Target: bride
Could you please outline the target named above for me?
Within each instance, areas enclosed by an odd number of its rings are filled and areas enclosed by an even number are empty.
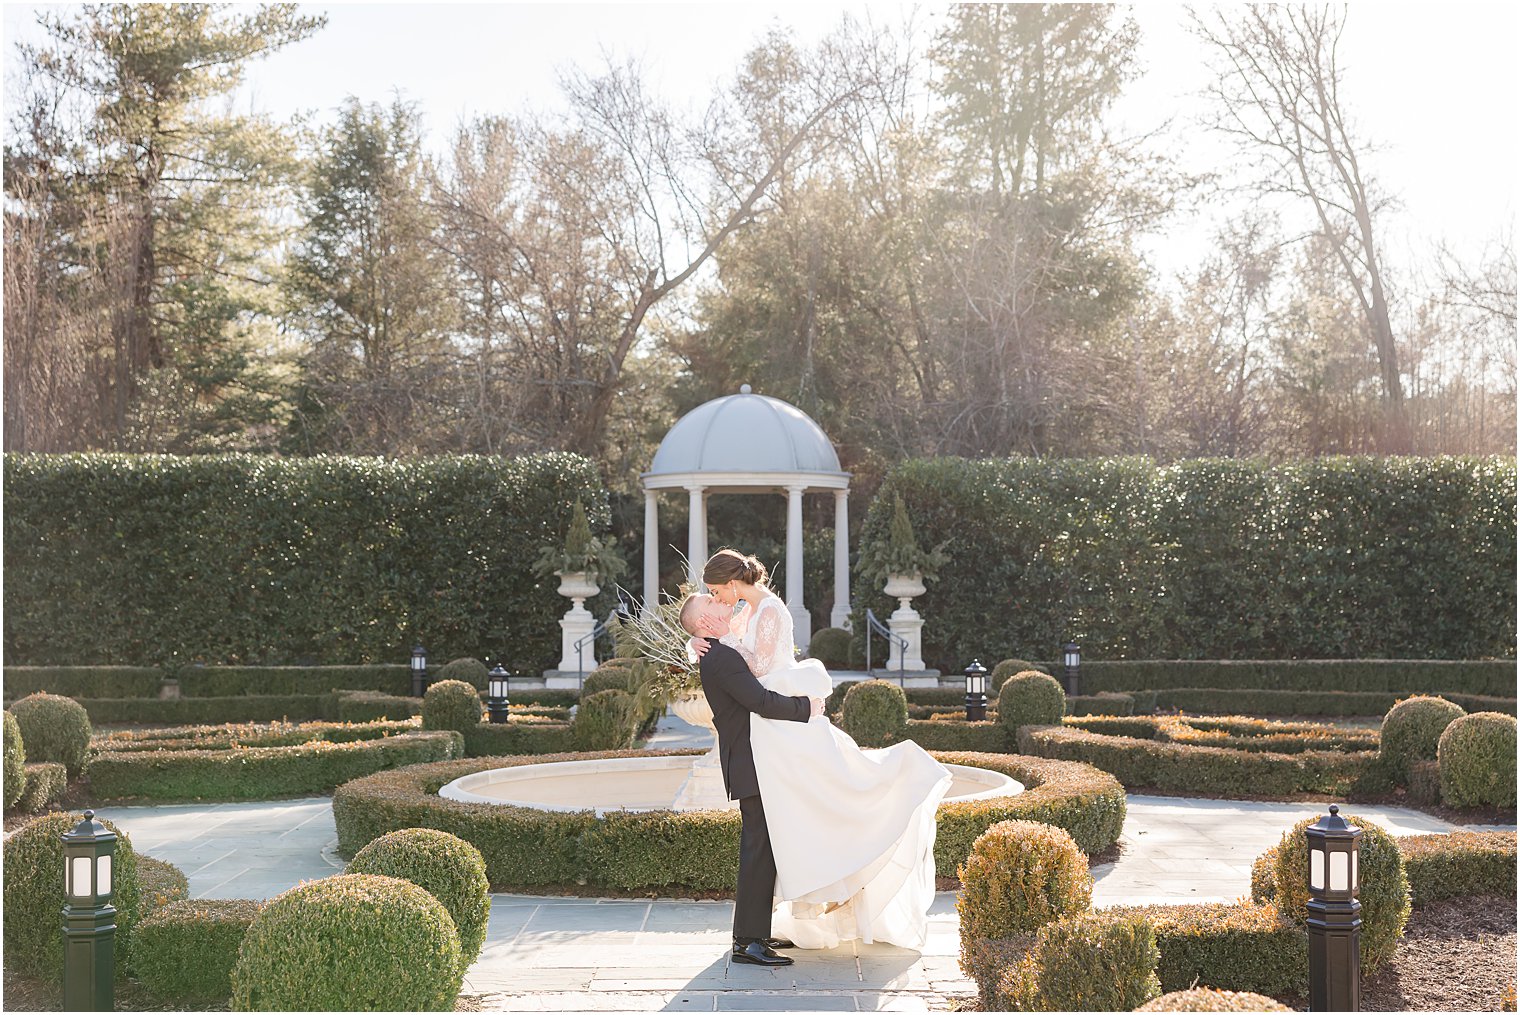
[[[806,723],[771,720],[757,714],[750,717],[750,740],[777,872],[773,933],[807,949],[831,948],[851,938],[921,950],[927,937],[927,913],[934,899],[936,809],[952,783],[949,771],[911,740],[884,749],[864,750],[823,716]],[[767,570],[757,559],[726,548],[708,559],[702,575],[712,597],[729,610],[743,600],[720,641],[737,650],[766,689],[785,695],[828,696],[833,679],[817,660],[796,661],[791,614],[767,584]],[[690,644],[698,657],[709,648],[700,637]]]

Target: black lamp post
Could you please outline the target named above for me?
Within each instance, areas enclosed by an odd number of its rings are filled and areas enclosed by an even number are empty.
[[[1080,646],[1073,641],[1068,641],[1063,647],[1063,659],[1068,695],[1075,696],[1080,694],[1079,672],[1080,662]]]
[[[112,904],[112,867],[117,835],[94,820],[94,811],[85,810],[82,822],[61,836],[65,861],[65,905],[62,911],[64,950],[63,1011],[114,1011],[114,941],[117,911]]]
[[[975,659],[965,670],[965,705],[967,721],[981,721],[986,719],[987,700],[986,691],[986,681],[987,669]]]
[[[1307,922],[1309,937],[1309,1011],[1359,1011],[1360,964],[1359,953],[1360,919],[1358,855],[1362,830],[1339,817],[1339,808],[1332,804],[1329,815],[1305,829],[1308,848],[1308,883]]]
[[[427,687],[427,666],[426,649],[420,644],[416,644],[412,650],[410,663],[411,681],[411,693],[413,697],[423,697]]]
[[[500,724],[508,722],[509,711],[508,686],[508,673],[499,663],[488,674],[487,712],[491,724]]]

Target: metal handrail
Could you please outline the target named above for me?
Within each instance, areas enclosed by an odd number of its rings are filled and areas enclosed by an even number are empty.
[[[584,667],[584,649],[587,644],[593,644],[597,638],[605,634],[610,624],[619,614],[619,610],[615,608],[609,611],[608,615],[597,623],[591,632],[574,642],[572,646],[577,653],[578,684],[583,684],[585,672]]]
[[[871,609],[867,608],[865,614],[868,627],[866,633],[866,670],[869,675],[872,671],[872,633],[880,634],[891,644],[895,643],[899,649],[899,686],[905,688],[904,661],[908,644],[907,639],[893,632],[879,620]]]

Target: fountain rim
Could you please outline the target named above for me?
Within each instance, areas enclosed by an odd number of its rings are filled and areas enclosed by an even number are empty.
[[[569,774],[594,775],[603,772],[626,772],[630,770],[670,770],[692,765],[701,756],[685,755],[659,755],[646,757],[607,758],[549,762],[489,769],[460,776],[440,787],[437,793],[439,797],[461,803],[522,808],[551,813],[582,813],[593,811],[598,818],[610,813],[689,813],[669,806],[646,806],[550,804],[537,801],[522,801],[486,796],[472,791],[470,787],[495,782],[521,782],[552,768],[557,776]],[[985,784],[987,788],[977,793],[945,799],[942,805],[1018,796],[1027,789],[1025,784],[1001,772],[971,765],[943,763],[954,772],[966,773],[966,780]],[[510,773],[510,778],[493,780],[488,777]]]

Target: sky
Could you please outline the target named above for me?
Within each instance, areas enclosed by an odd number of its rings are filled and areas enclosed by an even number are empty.
[[[943,6],[814,2],[665,5],[543,4],[312,4],[303,9],[328,14],[328,25],[316,35],[250,67],[239,105],[282,118],[305,111],[321,122],[349,95],[380,102],[397,93],[419,104],[436,148],[459,122],[481,114],[552,110],[561,106],[557,80],[568,67],[597,68],[608,53],[642,59],[665,96],[699,106],[770,26],[790,28],[804,44],[825,36],[846,12],[891,25],[910,15],[931,30],[943,20]],[[1341,45],[1346,100],[1362,136],[1380,146],[1366,166],[1401,203],[1381,225],[1389,260],[1416,270],[1434,244],[1444,242],[1465,259],[1473,259],[1514,221],[1520,164],[1520,63],[1514,56],[1520,13],[1498,5],[1360,3],[1352,5]],[[1232,152],[1219,138],[1194,125],[1209,77],[1200,44],[1186,32],[1187,14],[1176,4],[1141,4],[1131,9],[1141,29],[1140,74],[1110,114],[1120,132],[1149,132],[1168,119],[1167,150],[1181,168],[1202,172],[1226,168]],[[1163,278],[1186,269],[1208,253],[1211,233],[1228,208],[1211,204],[1178,212],[1142,249]],[[34,17],[42,5],[7,3],[3,13],[6,83],[15,79],[15,42],[40,38]]]

